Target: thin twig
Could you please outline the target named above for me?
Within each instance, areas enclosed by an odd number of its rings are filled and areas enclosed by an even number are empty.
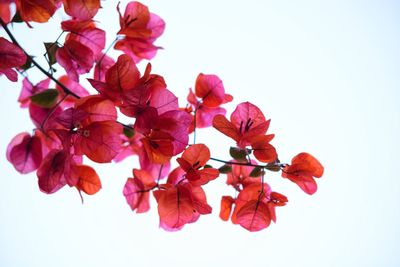
[[[53,81],[59,86],[60,86],[65,93],[70,95],[78,99],[81,97],[79,96],[70,90],[62,83],[57,80],[53,75],[48,72],[37,63],[34,58],[27,53],[21,46],[15,38],[14,36],[8,28],[6,23],[0,18],[0,23],[2,27],[3,27],[7,34],[15,45],[16,45],[24,52],[27,57],[31,59],[33,65],[36,67],[44,74]]]

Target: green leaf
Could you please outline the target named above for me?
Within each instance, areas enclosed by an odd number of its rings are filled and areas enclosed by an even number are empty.
[[[248,150],[244,149],[242,149],[235,147],[230,147],[230,151],[229,152],[232,158],[239,161],[246,161],[246,158]]]
[[[262,175],[263,173],[263,169],[260,167],[255,167],[251,172],[249,175],[251,177],[258,177]]]
[[[226,164],[222,166],[218,169],[220,173],[226,174],[231,172],[232,170],[232,166],[227,164]]]
[[[213,168],[212,165],[206,164],[205,166],[204,164],[204,169],[207,168]]]
[[[280,170],[280,166],[275,164],[276,163],[269,163],[266,165],[266,169],[270,170],[268,171],[279,172]]]
[[[58,90],[54,89],[48,89],[44,91],[34,95],[30,97],[31,101],[35,104],[41,107],[46,108],[50,108],[56,104],[59,93]]]
[[[123,128],[123,132],[124,134],[127,138],[131,138],[133,137],[135,133],[134,129],[133,129],[129,127],[124,126]]]
[[[46,51],[46,54],[50,65],[57,63],[56,57],[56,53],[58,49],[60,47],[58,43],[44,43]]]

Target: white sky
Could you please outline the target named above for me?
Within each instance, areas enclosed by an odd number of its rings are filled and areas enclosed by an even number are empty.
[[[153,12],[161,16],[167,23],[167,29],[157,44],[164,47],[152,62],[154,72],[164,75],[170,89],[183,100],[199,72],[216,74],[223,80],[226,91],[236,97],[228,109],[233,110],[236,103],[249,101],[259,106],[272,121],[270,132],[277,134],[273,142],[282,160],[287,162],[299,152],[306,151],[316,156],[325,166],[325,175],[318,181],[319,191],[313,196],[308,196],[293,184],[272,173],[267,179],[273,189],[288,196],[288,205],[277,210],[278,223],[261,232],[250,233],[240,227],[220,220],[218,216],[220,195],[234,192],[224,187],[225,177],[206,187],[207,196],[214,209],[212,215],[202,216],[197,223],[185,226],[181,232],[170,233],[159,229],[155,201],[147,214],[138,215],[131,212],[122,194],[123,185],[137,163],[133,158],[122,163],[98,166],[104,188],[95,196],[86,198],[83,206],[75,190],[65,188],[53,195],[45,195],[39,191],[35,174],[21,176],[5,159],[6,146],[15,134],[33,129],[26,111],[19,109],[17,102],[20,86],[0,77],[2,97],[0,108],[1,133],[0,150],[2,154],[0,186],[0,266],[86,266],[236,266],[370,266],[400,266],[400,257],[398,252],[400,187],[398,165],[400,146],[399,69],[400,55],[399,4],[395,1],[291,1],[287,0],[275,1],[176,1],[144,1]],[[33,54],[43,54],[41,41],[54,41],[60,31],[56,28],[34,24],[34,31],[25,31],[25,26],[15,26],[14,31],[25,48]],[[213,129],[198,133],[198,141],[208,142],[215,157],[226,158],[231,142]],[[111,42],[118,27],[118,17],[113,7],[117,1],[105,1],[96,19],[100,21],[100,27],[107,30]],[[54,20],[54,25],[62,17],[59,13]]]

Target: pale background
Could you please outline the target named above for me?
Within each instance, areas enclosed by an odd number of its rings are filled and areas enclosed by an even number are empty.
[[[122,194],[122,188],[133,167],[138,166],[134,157],[121,164],[111,164],[98,167],[104,187],[96,196],[86,198],[83,206],[76,191],[67,187],[52,195],[45,195],[39,191],[35,174],[22,176],[5,159],[6,146],[13,136],[22,131],[31,131],[33,127],[28,118],[27,111],[19,109],[17,102],[20,86],[0,77],[1,92],[0,119],[1,123],[0,234],[0,266],[35,267],[68,266],[202,266],[399,266],[400,188],[399,159],[400,143],[399,72],[400,62],[399,17],[400,7],[398,1],[355,1],[347,0],[325,1],[218,1],[205,0],[201,1],[144,1],[152,11],[166,20],[167,26],[165,33],[156,43],[164,48],[152,62],[155,72],[164,75],[169,88],[183,100],[199,72],[218,74],[224,82],[226,91],[234,95],[235,99],[229,110],[242,100],[256,103],[272,121],[270,132],[277,134],[273,142],[282,160],[288,162],[297,152],[306,151],[316,156],[324,164],[326,172],[318,182],[319,190],[314,196],[308,196],[293,184],[272,173],[267,179],[273,189],[290,197],[288,205],[277,210],[278,222],[262,232],[252,233],[218,218],[220,195],[234,193],[224,186],[224,177],[205,187],[209,201],[214,208],[213,215],[202,216],[197,223],[185,226],[181,232],[169,233],[159,228],[155,202],[147,214],[138,215],[131,212]],[[54,41],[60,31],[56,28],[34,24],[35,32],[25,32],[25,26],[15,26],[14,31],[27,51],[39,55],[43,53],[41,41]],[[199,131],[198,139],[211,145],[213,155],[227,159],[227,151],[232,142],[214,130]],[[107,29],[110,43],[118,27],[117,14],[112,6],[118,1],[105,1],[97,17],[101,27]],[[58,13],[54,20],[55,24],[64,16]]]

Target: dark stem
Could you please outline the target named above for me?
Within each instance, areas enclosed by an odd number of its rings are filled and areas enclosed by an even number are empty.
[[[211,157],[210,160],[211,160],[223,163],[230,165],[234,165],[249,166],[257,167],[262,168],[266,168],[266,165],[259,165],[246,162],[235,162],[227,161]]]

